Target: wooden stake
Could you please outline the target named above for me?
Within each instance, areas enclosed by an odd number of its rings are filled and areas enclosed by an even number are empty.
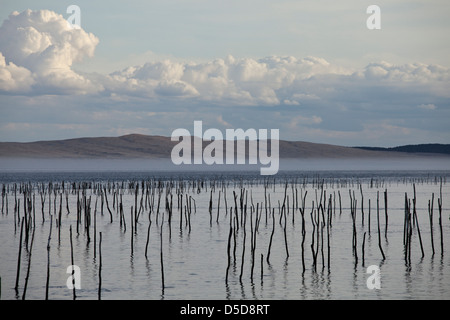
[[[73,276],[75,272],[74,267],[74,263],[73,248],[72,231],[72,225],[70,225],[70,237],[71,255],[72,271],[72,275],[73,293],[73,300],[76,300],[76,292],[75,283],[75,279]]]
[[[379,248],[381,252],[383,259],[384,260],[385,260],[385,256],[381,245],[380,225],[379,216],[379,192],[377,192],[377,215],[378,233],[378,242]]]
[[[102,277],[102,254],[101,250],[102,240],[102,232],[99,232],[99,238],[100,236],[99,243],[99,278],[98,295],[98,300],[101,300],[101,295]]]
[[[22,218],[21,227],[20,237],[19,244],[19,248],[18,259],[16,277],[15,288],[16,294],[18,291],[18,286],[20,274],[21,257],[22,245],[22,241],[24,225],[24,221]]]
[[[52,229],[52,215],[50,218],[50,225],[48,241],[47,246],[47,272],[46,285],[46,289],[45,300],[48,300],[49,283],[50,277],[50,245]]]
[[[428,207],[430,226],[431,241],[432,249],[432,256],[434,256],[435,252],[434,246],[433,227],[433,212],[434,196],[434,192],[432,195],[432,200],[428,202]]]
[[[26,300],[25,299],[27,288],[29,278],[31,262],[32,251],[34,239],[34,233],[35,229],[33,229],[32,237],[31,240],[30,249],[28,253],[28,260],[27,273],[25,278],[25,282],[23,291],[22,300]]]

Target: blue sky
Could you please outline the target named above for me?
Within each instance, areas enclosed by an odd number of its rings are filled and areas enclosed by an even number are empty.
[[[188,1],[15,1],[5,0],[0,5],[0,109],[0,141],[30,141],[59,139],[88,136],[115,136],[131,133],[169,135],[177,128],[193,129],[193,120],[202,120],[205,128],[279,128],[281,139],[346,145],[391,146],[420,143],[449,143],[450,89],[450,23],[448,16],[450,5],[445,1],[340,1]],[[366,7],[376,3],[381,9],[381,30],[368,30],[366,26]],[[72,3],[81,8],[81,30],[75,32],[62,23],[70,16],[65,10]]]

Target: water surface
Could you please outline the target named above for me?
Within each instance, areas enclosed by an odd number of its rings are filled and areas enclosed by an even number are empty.
[[[273,177],[260,177],[257,172],[220,172],[76,171],[10,171],[0,173],[0,182],[7,190],[8,207],[5,200],[0,220],[0,268],[2,299],[22,299],[29,261],[31,257],[26,299],[45,299],[48,259],[47,242],[51,230],[49,299],[72,299],[73,292],[65,286],[69,275],[66,271],[71,262],[69,227],[73,230],[74,263],[81,269],[81,289],[76,290],[77,299],[97,299],[99,283],[99,231],[102,235],[101,299],[450,299],[450,209],[449,171],[430,171],[366,171],[284,171]],[[30,242],[22,245],[18,291],[14,290],[17,273],[20,234],[19,215],[23,217],[23,196],[18,189],[25,184],[31,184],[35,196],[34,237],[30,258]],[[405,260],[403,240],[404,232],[405,192],[412,202],[414,184],[416,191],[416,208],[425,256],[421,254],[417,225],[412,230],[410,261]],[[156,209],[158,197],[156,192],[153,211],[144,206],[135,230],[131,231],[131,207],[135,205],[135,181],[139,184],[137,202],[139,206],[143,182],[152,186],[163,185],[159,214]],[[94,219],[94,205],[97,198],[96,225],[97,237],[94,257],[94,228],[92,222],[89,228],[90,243],[83,223],[76,232],[77,188],[84,183],[86,187],[86,197],[91,199],[91,219]],[[50,184],[60,192],[63,182],[68,194],[69,213],[67,212],[65,194],[62,198],[61,228],[55,223],[59,215],[60,197],[46,196],[43,221],[39,189]],[[311,213],[315,214],[323,186],[324,218],[331,214],[331,225],[325,224],[322,234],[313,233]],[[366,282],[370,274],[366,273],[369,265],[377,265],[381,271],[381,289],[368,289]],[[353,225],[350,208],[350,194],[357,200],[356,219],[357,261],[352,249]],[[121,189],[126,227],[120,225],[118,206],[113,204],[113,191]],[[113,218],[112,224],[105,203],[102,212],[96,186],[106,187]],[[428,205],[434,193],[433,230],[435,255],[432,250]],[[441,252],[438,201],[442,180],[442,207],[441,216],[444,252]],[[170,223],[168,213],[165,209],[166,190],[172,191],[173,210]],[[301,198],[305,193],[305,243],[302,251],[302,233]],[[251,251],[251,235],[256,223],[256,208],[259,220],[254,257]],[[377,215],[377,194],[379,198],[381,246],[385,255],[383,260],[378,244]],[[186,219],[186,198],[196,202],[190,216],[190,229]],[[241,212],[239,200],[242,191],[247,193],[247,213]],[[183,214],[178,208],[177,189],[183,185]],[[230,211],[232,231],[229,269],[227,278]],[[386,230],[384,194],[388,190],[388,225]],[[20,203],[20,212],[15,214],[14,184],[18,188],[17,199]],[[315,268],[311,246],[313,238],[318,253]],[[163,255],[164,289],[162,285],[161,259],[161,238]],[[270,261],[266,260],[272,231]],[[365,232],[364,265],[361,257]],[[145,249],[149,230],[149,245],[146,259]],[[237,207],[235,212],[233,192],[237,195]],[[284,202],[286,206],[286,216],[281,209]],[[302,252],[306,268],[303,273]],[[320,226],[326,221],[319,216]],[[211,194],[213,207],[209,210]],[[369,224],[369,199],[370,203],[370,229]],[[328,261],[328,242],[330,257]]]

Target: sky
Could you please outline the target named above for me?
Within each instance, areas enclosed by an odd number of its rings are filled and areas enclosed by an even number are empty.
[[[236,0],[92,1],[69,1],[1,0],[0,6],[0,141],[23,142],[101,136],[117,136],[134,133],[169,136],[176,128],[185,128],[192,132],[194,120],[203,120],[203,128],[232,129],[279,129],[280,139],[352,146],[371,146],[390,147],[408,144],[431,143],[450,143],[450,40],[449,2],[445,1],[368,1],[360,0],[338,1],[313,0],[295,1]],[[369,30],[365,22],[372,14],[365,11],[372,4],[379,5],[381,29]],[[80,28],[72,28],[67,21],[73,14],[66,9],[72,4],[80,8]]]

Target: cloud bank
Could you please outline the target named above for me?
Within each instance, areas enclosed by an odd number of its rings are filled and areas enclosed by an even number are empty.
[[[72,69],[73,63],[93,56],[99,40],[96,36],[81,29],[72,29],[63,16],[47,10],[32,11],[27,10],[21,13],[13,12],[0,28],[0,91],[21,94],[92,94],[138,96],[154,99],[184,99],[196,102],[207,102],[225,105],[287,105],[298,106],[313,100],[321,99],[332,96],[332,92],[341,91],[344,86],[346,91],[356,91],[363,86],[390,87],[394,86],[402,90],[405,86],[426,88],[442,96],[448,97],[447,89],[450,82],[450,69],[442,66],[421,64],[392,65],[386,62],[373,63],[360,70],[353,70],[335,65],[319,57],[298,58],[290,56],[283,57],[273,56],[257,59],[228,57],[200,63],[183,63],[167,60],[150,62],[137,66],[132,66],[108,75],[98,75],[80,74]]]
[[[85,58],[93,56],[95,48],[99,41],[97,37],[80,29],[72,28],[62,16],[51,11],[45,10],[33,11],[28,10],[21,12],[13,12],[0,28],[0,65],[1,71],[0,90],[21,93],[46,94],[50,93],[63,94],[96,92],[101,89],[98,83],[94,83],[85,77],[72,70],[72,64]]]

